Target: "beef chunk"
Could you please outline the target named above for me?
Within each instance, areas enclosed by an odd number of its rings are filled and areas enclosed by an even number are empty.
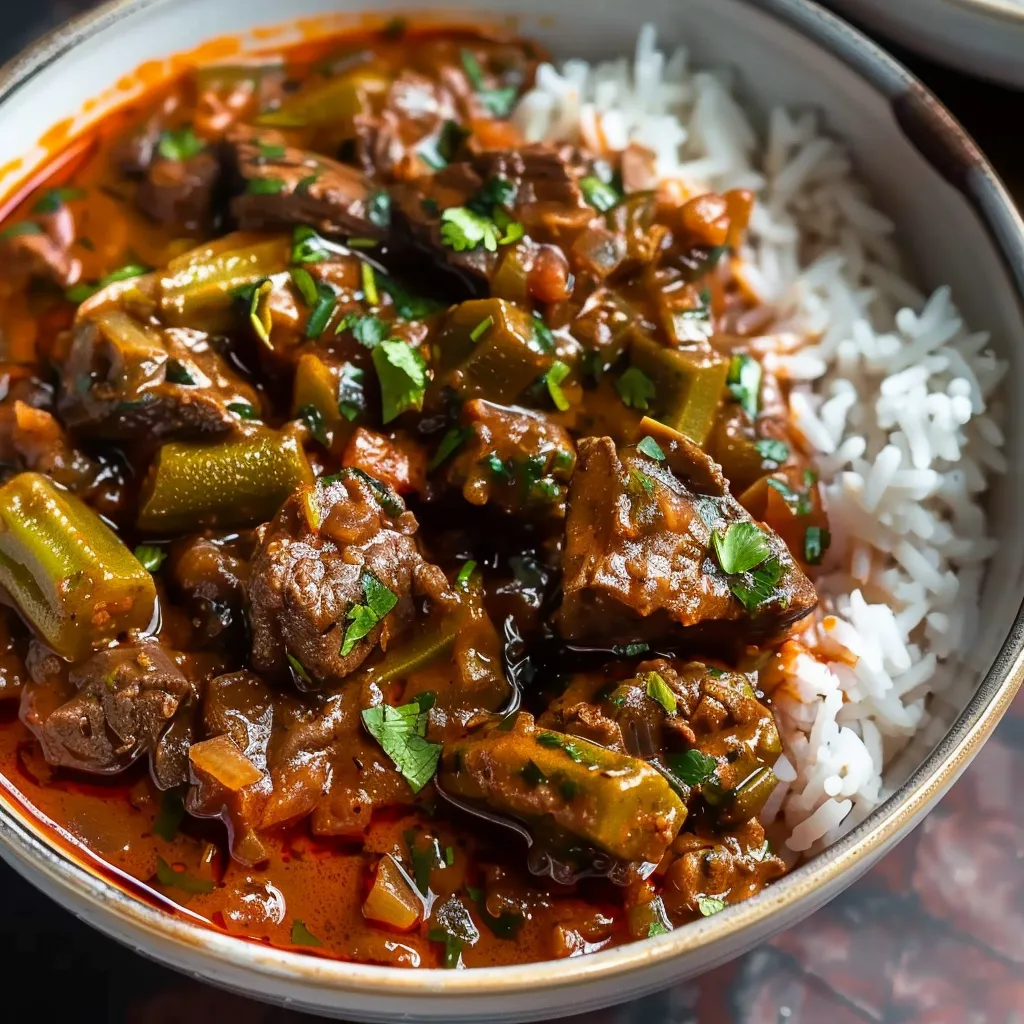
[[[189,231],[201,232],[209,228],[213,218],[215,191],[221,175],[221,165],[216,155],[210,150],[204,150],[186,159],[168,159],[158,155],[148,167],[145,178],[139,185],[136,195],[136,203],[141,212],[157,223],[174,223]]]
[[[84,663],[71,670],[66,686],[54,679],[26,688],[22,703],[22,719],[37,736],[49,764],[106,774],[122,771],[145,753],[154,753],[166,729],[185,704],[196,700],[196,689],[171,654],[156,642],[127,643],[95,654]],[[158,782],[175,784],[179,777],[169,766],[166,772],[156,773]]]
[[[360,666],[378,643],[399,633],[414,617],[413,595],[421,595],[443,603],[451,599],[445,574],[422,558],[415,541],[418,523],[397,495],[358,471],[347,470],[333,483],[306,488],[294,495],[266,528],[253,564],[250,588],[252,643],[252,664],[257,671],[279,673],[285,668],[286,654],[298,662],[309,677],[321,683],[336,683]],[[380,618],[370,614],[373,587],[384,586],[394,598],[394,607]],[[367,632],[342,652],[348,630],[361,620]]]
[[[183,327],[158,328],[109,303],[81,312],[66,352],[59,360],[61,375],[58,410],[66,426],[82,433],[114,441],[145,437],[156,439],[198,439],[227,433],[239,424],[239,416],[228,407],[236,403],[259,409],[258,394],[232,371],[212,346],[208,334]]]
[[[493,280],[503,257],[503,246],[486,247],[482,244],[460,251],[442,239],[442,213],[456,207],[466,207],[483,216],[493,216],[496,207],[521,225],[534,241],[557,243],[580,232],[597,214],[584,200],[571,169],[553,146],[535,145],[513,150],[489,151],[476,155],[467,161],[450,164],[432,176],[396,185],[392,192],[394,209],[413,240],[460,274],[478,291]]]
[[[232,857],[250,866],[266,859],[266,851],[257,834],[263,811],[272,788],[267,766],[267,752],[274,716],[273,692],[260,678],[249,672],[243,671],[218,677],[210,681],[205,691],[202,708],[202,732],[206,739],[222,744],[229,743],[227,756],[219,754],[227,769],[234,758],[244,770],[246,760],[252,767],[254,778],[249,782],[240,777],[235,783],[227,781],[230,771],[212,772],[208,763],[218,760],[217,754],[207,753],[208,762],[200,748],[194,748],[190,759],[193,784],[185,803],[189,813],[201,817],[221,818],[227,826]]]
[[[492,502],[506,512],[544,517],[564,517],[566,488],[575,462],[574,446],[568,432],[540,413],[517,407],[508,407],[477,399],[464,404],[462,418],[463,428],[468,434],[450,463],[447,477],[452,485],[460,488],[467,501],[476,506]]]
[[[201,536],[189,537],[174,544],[165,573],[192,612],[194,625],[203,640],[213,640],[234,627],[242,625],[242,612],[249,575],[248,555],[252,548],[248,533],[242,536],[232,535],[228,538]]]
[[[72,256],[70,250],[75,238],[74,218],[67,206],[62,204],[54,211],[36,215],[33,221],[15,225],[0,239],[0,269],[5,277],[17,279],[37,278],[51,281],[59,287],[66,288],[79,281],[82,273],[81,261]]]
[[[699,647],[721,644],[736,657],[746,644],[777,643],[791,624],[809,613],[817,604],[814,588],[795,563],[783,541],[765,526],[761,528],[770,553],[771,580],[760,600],[742,601],[738,595],[755,585],[749,573],[730,578],[717,563],[711,533],[723,535],[733,524],[754,522],[749,515],[727,492],[724,479],[699,449],[682,441],[669,449],[667,461],[659,462],[632,446],[617,451],[612,439],[584,438],[578,448],[579,462],[570,487],[564,557],[563,604],[558,616],[560,633],[569,641],[606,645],[641,640]]]
[[[239,173],[245,183],[244,191],[232,201],[231,209],[241,229],[256,231],[289,228],[296,224],[306,224],[327,235],[347,235],[378,237],[382,231],[370,218],[371,189],[365,177],[360,171],[322,156],[285,145],[284,137],[276,131],[237,125],[229,134],[228,141],[233,150]]]

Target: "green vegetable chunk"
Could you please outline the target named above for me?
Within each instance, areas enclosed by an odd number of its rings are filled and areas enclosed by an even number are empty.
[[[0,488],[0,583],[28,622],[59,656],[75,661],[130,629],[146,629],[152,618],[157,597],[152,576],[107,525],[83,501],[57,488],[46,476],[23,472]]]
[[[510,730],[493,725],[445,748],[439,779],[443,790],[470,802],[484,804],[498,813],[531,822],[549,817],[560,828],[622,860],[658,862],[678,832],[686,816],[686,807],[662,775],[644,761],[600,747],[578,737],[535,728],[530,716],[521,712]]]
[[[293,436],[262,429],[251,435],[216,444],[170,443],[160,449],[143,486],[138,521],[139,529],[148,532],[172,532],[198,529],[204,526],[239,527],[251,525],[270,519],[294,490],[312,481],[312,472],[300,445]]]

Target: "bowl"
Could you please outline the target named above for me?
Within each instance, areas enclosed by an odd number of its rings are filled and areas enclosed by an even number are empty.
[[[1024,89],[1024,4],[1019,0],[901,0],[897,4],[884,0],[831,0],[831,6],[858,22],[929,58],[989,80]]]
[[[38,820],[9,784],[0,789],[0,852],[23,876],[86,921],[151,958],[243,994],[324,1014],[368,1021],[516,1022],[583,1012],[643,995],[713,967],[805,917],[849,885],[915,826],[977,753],[1021,683],[1024,654],[1024,545],[1016,512],[1024,501],[1024,403],[1007,403],[1006,452],[1011,468],[990,491],[992,527],[1002,546],[985,585],[979,636],[962,658],[965,693],[952,706],[944,735],[916,764],[882,806],[850,833],[755,898],[663,936],[573,960],[467,971],[405,970],[340,962],[282,951],[232,937],[134,898],[131,882],[98,865],[79,847]],[[970,139],[932,96],[885,53],[845,24],[806,0],[635,0],[628,5],[559,4],[553,17],[549,0],[494,0],[486,17],[542,39],[556,55],[603,57],[628,52],[641,21],[655,22],[664,45],[687,41],[702,64],[736,67],[741,95],[762,111],[776,103],[819,108],[829,131],[847,141],[859,170],[898,225],[900,238],[922,283],[956,282],[955,297],[971,322],[989,328],[1016,378],[1024,368],[1024,227],[1003,187]],[[194,60],[220,57],[366,22],[355,4],[333,0],[293,0],[288,13],[303,20],[275,29],[282,8],[275,0],[117,0],[47,36],[0,72],[0,195],[33,173],[48,154],[109,108]],[[453,3],[442,17],[426,1],[376,4],[373,23],[381,25],[400,10],[414,17],[468,20],[476,12],[472,0]]]

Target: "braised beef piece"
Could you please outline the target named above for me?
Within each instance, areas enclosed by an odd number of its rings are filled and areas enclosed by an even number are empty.
[[[249,576],[248,552],[251,547],[248,536],[238,537],[233,535],[226,538],[207,536],[188,537],[174,545],[164,571],[191,612],[193,624],[203,641],[212,641],[222,637],[225,632],[243,625],[242,613]]]
[[[478,398],[464,404],[461,422],[468,433],[448,466],[447,480],[454,486],[460,488],[466,500],[475,505],[494,504],[506,512],[542,518],[564,516],[567,485],[575,463],[574,445],[568,432],[543,414],[519,407],[505,407]]]
[[[239,125],[229,131],[228,140],[239,175],[244,182],[243,191],[232,200],[231,210],[241,229],[258,231],[290,228],[297,224],[306,224],[326,235],[346,235],[377,238],[383,233],[381,227],[371,219],[372,190],[363,172],[324,156],[285,145],[285,137],[277,131]]]
[[[61,288],[66,288],[80,281],[82,270],[81,261],[69,252],[75,239],[74,217],[66,205],[60,203],[54,211],[33,214],[33,220],[13,226],[13,230],[0,239],[0,276],[16,279],[36,278],[50,281]]]
[[[185,327],[157,327],[138,319],[122,308],[103,306],[80,315],[66,351],[59,356],[60,386],[57,408],[64,425],[83,434],[111,440],[152,439],[193,439],[226,434],[240,424],[239,413],[228,406],[260,408],[259,398],[254,389],[242,380],[213,348],[209,334]]]
[[[750,516],[729,494],[719,468],[692,444],[668,452],[668,460],[662,463],[631,446],[617,450],[611,438],[583,438],[578,445],[578,464],[570,486],[563,565],[563,604],[558,614],[558,629],[568,641],[603,646],[641,641],[729,652],[736,658],[746,645],[778,643],[792,624],[813,610],[817,601],[814,587],[796,564],[784,542],[768,527],[760,527],[770,553],[768,581],[761,584],[747,572],[731,578],[718,564],[711,540],[714,530],[723,535],[733,524],[754,522]],[[737,594],[747,594],[746,605]]]
[[[503,210],[509,220],[517,222],[536,243],[558,243],[581,231],[598,214],[585,201],[572,170],[554,147],[540,144],[511,150],[486,151],[461,162],[448,165],[432,176],[398,184],[391,190],[395,214],[413,242],[460,274],[472,289],[481,293],[494,277],[504,253],[504,246],[479,244],[461,251],[444,239],[444,212],[460,206],[484,217],[493,217],[495,208]],[[542,295],[547,302],[566,297]]]
[[[274,720],[274,694],[262,680],[251,672],[242,671],[213,678],[207,685],[202,702],[201,733],[205,740],[220,743],[230,741],[229,754],[220,758],[225,768],[232,767],[231,758],[236,752],[253,767],[251,782],[241,777],[234,781],[228,779],[229,771],[211,772],[200,752],[196,751],[190,759],[192,785],[186,799],[186,809],[195,816],[221,818],[226,825],[232,857],[251,866],[266,859],[266,851],[257,834],[263,811],[272,788],[267,768],[267,752]],[[244,771],[244,762],[238,761]]]
[[[155,754],[170,723],[188,704],[197,700],[197,689],[179,665],[175,654],[153,640],[127,643],[93,654],[88,660],[71,669],[64,685],[59,665],[54,658],[43,659],[43,679],[25,688],[21,709],[22,720],[36,734],[49,764],[104,774],[119,772],[146,753]],[[182,764],[174,761],[172,750],[163,751],[169,762],[153,774],[163,789],[183,781]]]
[[[274,520],[263,529],[261,545],[253,561],[249,593],[253,667],[259,672],[282,673],[289,663],[301,665],[303,672],[320,684],[337,683],[361,665],[383,637],[393,638],[412,622],[415,612],[413,596],[422,596],[443,604],[452,599],[445,573],[424,561],[416,542],[417,521],[398,496],[357,471],[347,470],[336,481],[300,490],[288,500]],[[375,588],[384,587],[394,598],[393,609],[375,619],[365,610],[382,601],[372,595]],[[356,618],[367,625],[366,633],[344,648],[346,633]]]

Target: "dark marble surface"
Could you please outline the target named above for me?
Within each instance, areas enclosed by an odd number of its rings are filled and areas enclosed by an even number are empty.
[[[701,978],[645,1000],[586,1017],[588,1024],[926,1024],[1024,1024],[1024,805],[1017,790],[1024,777],[1024,699],[1022,695],[965,776],[922,825],[861,882],[804,923],[738,961]],[[32,978],[31,1008],[20,1003],[35,1021],[107,1021],[113,1024],[215,1024],[244,1018],[250,1024],[301,1024],[315,1018],[253,1003],[183,977],[138,956],[90,930],[0,864],[0,979],[8,993]],[[1012,189],[1024,200],[1024,156],[1019,143],[1024,96],[975,81],[900,54],[955,112],[989,154]],[[6,57],[54,24],[89,6],[89,0],[39,0],[35,3],[4,4],[0,56]]]

